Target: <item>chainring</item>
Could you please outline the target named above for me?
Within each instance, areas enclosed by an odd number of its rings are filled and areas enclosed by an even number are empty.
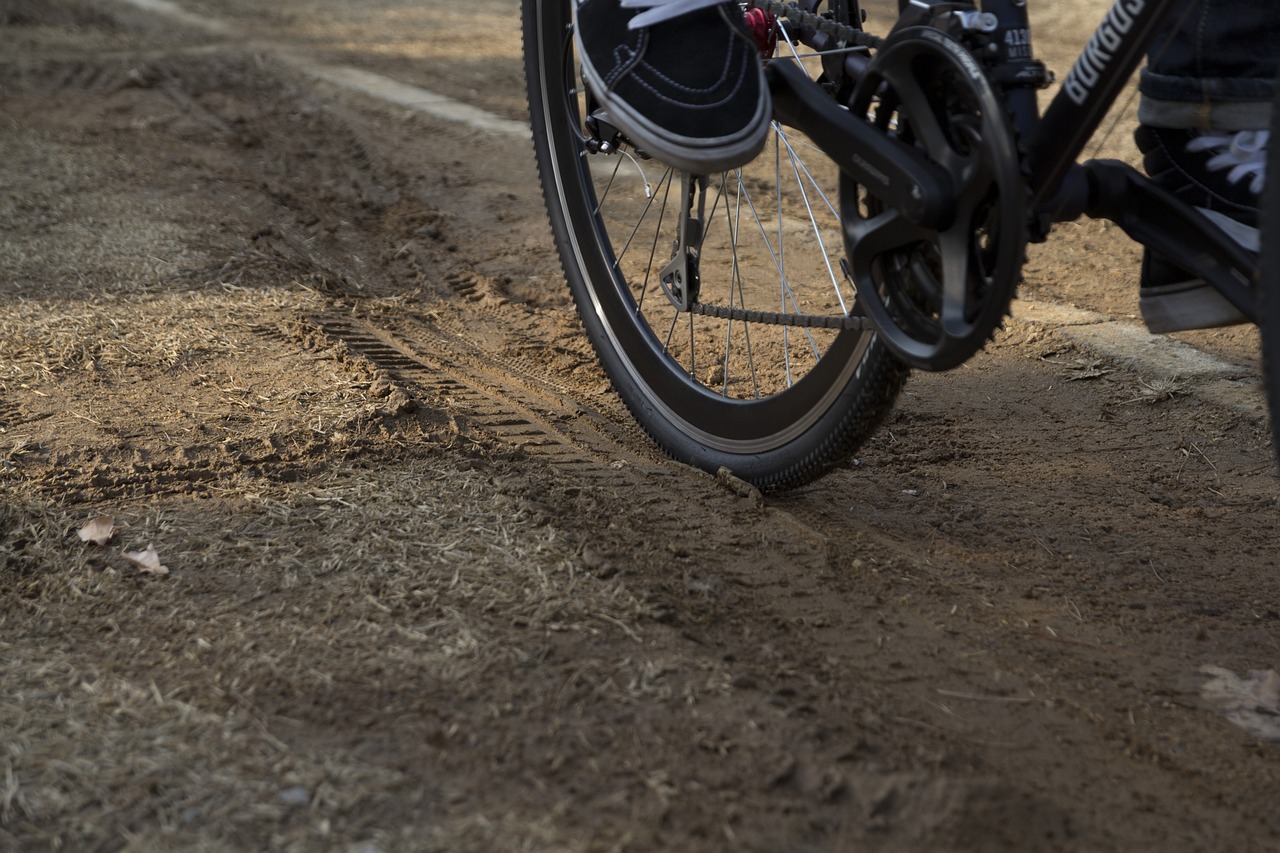
[[[861,305],[890,349],[915,368],[937,372],[958,366],[981,349],[1004,320],[1020,279],[1026,244],[1026,193],[1018,150],[1005,105],[967,49],[946,31],[919,25],[892,34],[877,53],[852,96],[850,111],[921,151],[952,177],[955,217],[937,230],[920,227],[847,176],[842,177],[840,195],[849,268]]]

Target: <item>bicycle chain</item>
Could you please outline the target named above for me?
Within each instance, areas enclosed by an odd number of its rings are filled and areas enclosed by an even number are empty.
[[[875,327],[867,317],[847,315],[811,315],[764,311],[698,302],[689,307],[687,313],[715,318],[774,325],[834,329],[872,331]]]
[[[883,39],[852,26],[834,21],[829,18],[801,9],[794,3],[784,3],[777,0],[748,0],[747,5],[775,16],[785,18],[804,27],[811,27],[815,30],[829,34],[838,42],[846,46],[850,45],[862,47],[878,48],[883,44]]]

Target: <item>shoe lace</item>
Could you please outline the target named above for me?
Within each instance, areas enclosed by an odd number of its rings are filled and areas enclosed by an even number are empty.
[[[1229,169],[1227,180],[1233,184],[1249,178],[1251,191],[1255,194],[1261,194],[1266,179],[1266,153],[1269,136],[1267,129],[1219,134],[1201,134],[1187,144],[1187,152],[1211,151],[1216,152],[1206,163],[1211,172]]]
[[[620,0],[623,8],[644,10],[629,22],[629,29],[635,30],[649,27],[706,8],[720,5],[726,0]]]

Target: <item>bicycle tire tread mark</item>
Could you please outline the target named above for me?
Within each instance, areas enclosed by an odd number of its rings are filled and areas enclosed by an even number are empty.
[[[0,429],[6,428],[20,422],[21,417],[21,413],[17,405],[0,399]]]
[[[467,425],[558,466],[571,467],[585,474],[596,471],[613,476],[612,463],[662,465],[665,460],[642,458],[625,436],[614,435],[605,418],[593,416],[578,402],[561,394],[553,383],[541,382],[518,369],[477,352],[464,340],[439,331],[418,346],[386,329],[343,318],[318,318],[312,321],[317,329],[362,356],[414,393],[453,414]],[[431,350],[430,354],[421,352],[423,343]]]
[[[0,400],[0,430],[5,430],[42,420],[51,417],[52,413],[48,412],[31,415],[24,413],[23,409],[15,402]]]

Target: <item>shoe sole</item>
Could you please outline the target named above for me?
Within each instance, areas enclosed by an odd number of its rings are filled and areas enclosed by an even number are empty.
[[[605,106],[611,122],[625,134],[638,151],[687,173],[704,175],[729,171],[752,161],[764,147],[771,124],[772,106],[762,69],[757,68],[762,95],[755,114],[744,130],[727,136],[703,139],[692,139],[671,134],[630,108],[625,102],[617,101]],[[585,59],[580,63],[583,77],[600,102],[605,105],[608,89],[590,64]],[[579,46],[579,57],[586,56]]]
[[[1221,327],[1245,323],[1249,320],[1212,286],[1200,280],[1140,290],[1139,304],[1141,315],[1149,331],[1158,334],[1180,331]]]
[[[1154,334],[1229,326],[1250,322],[1244,315],[1214,287],[1199,279],[1153,287],[1140,288],[1140,311],[1149,331]],[[1260,238],[1258,229],[1232,219],[1224,214],[1204,208],[1196,208],[1199,213],[1211,221],[1246,250],[1257,253],[1260,246]]]

